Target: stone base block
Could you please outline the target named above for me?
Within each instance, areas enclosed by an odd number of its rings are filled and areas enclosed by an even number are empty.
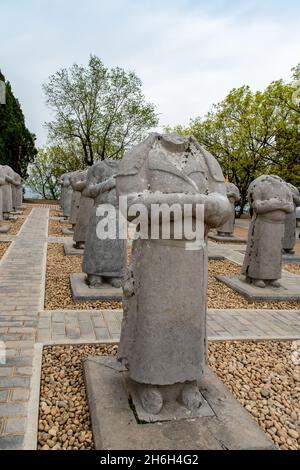
[[[296,253],[294,254],[283,254],[282,256],[282,260],[284,264],[300,264],[300,253]]]
[[[67,218],[61,217],[59,217],[58,221],[59,219],[60,223],[65,224],[69,224],[69,219]]]
[[[64,242],[64,251],[66,256],[83,256],[84,250],[85,249],[77,249],[74,247],[74,243],[73,239],[69,239]]]
[[[98,288],[92,288],[88,286],[85,280],[87,274],[83,273],[71,273],[70,278],[71,288],[73,300],[76,303],[91,301],[105,300],[108,301],[121,301],[123,295],[122,288],[114,288],[109,284],[105,284]]]
[[[211,416],[167,421],[145,424],[136,421],[131,399],[126,387],[126,372],[117,363],[115,358],[91,357],[84,360],[84,372],[95,446],[97,450],[113,450],[117,449],[128,450],[162,450],[219,450],[226,449],[237,450],[248,449],[274,450],[275,446],[269,438],[258,426],[252,417],[239,403],[215,374],[209,368],[199,386],[200,390],[209,406],[214,412]]]
[[[22,215],[23,213],[23,211],[21,210],[16,210],[9,213],[14,216],[14,215],[18,216],[16,215]]]
[[[222,254],[222,250],[220,248],[216,247],[208,246],[208,259],[211,260],[224,260],[225,258],[226,257]]]
[[[4,220],[13,221],[17,220],[18,218],[18,216],[9,214],[9,215],[4,217]]]
[[[220,236],[214,233],[209,233],[208,236],[208,238],[212,240],[217,242],[230,243],[247,243],[247,238],[238,237],[234,236]]]
[[[7,224],[3,225],[0,225],[0,234],[4,234],[8,233],[11,227],[11,225]]]
[[[242,276],[218,276],[216,278],[235,291],[244,297],[251,303],[265,301],[279,301],[300,302],[300,277],[295,275],[285,275],[278,281],[282,284],[280,288],[270,287],[261,288],[245,282]]]
[[[62,230],[62,234],[65,235],[72,235],[70,236],[74,235],[74,230],[71,228],[67,227],[63,227]]]

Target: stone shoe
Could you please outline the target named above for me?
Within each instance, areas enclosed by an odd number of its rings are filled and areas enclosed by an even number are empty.
[[[202,397],[196,382],[185,383],[183,390],[182,391],[182,402],[188,409],[193,410],[200,408],[202,404]]]
[[[151,414],[155,414],[155,415],[159,414],[163,406],[163,398],[161,393],[157,387],[153,386],[141,385],[140,383],[138,390],[139,396],[143,407],[145,411]]]

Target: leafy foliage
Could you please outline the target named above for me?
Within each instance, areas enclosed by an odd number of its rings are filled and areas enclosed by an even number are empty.
[[[28,164],[33,161],[36,154],[35,141],[35,137],[26,127],[22,110],[18,101],[14,96],[9,82],[6,82],[6,104],[0,104],[0,164],[11,166],[16,172],[20,173],[22,177],[26,176]],[[0,70],[0,80],[5,82],[5,78]]]
[[[134,72],[127,72],[119,67],[107,69],[98,57],[91,55],[87,68],[75,64],[69,69],[62,69],[55,73],[43,87],[48,105],[55,113],[55,119],[47,124],[50,139],[54,142],[65,145],[71,143],[78,142],[81,147],[86,165],[92,165],[95,161],[106,157],[115,158],[121,158],[126,148],[136,143],[142,139],[150,128],[156,126],[158,122],[153,105],[146,102],[141,90],[142,82]]]
[[[219,161],[226,176],[239,187],[241,195],[241,208],[246,203],[247,189],[252,180],[263,173],[272,173],[277,174],[296,186],[300,184],[300,108],[297,98],[300,86],[298,81],[300,77],[300,63],[293,71],[293,80],[289,83],[285,83],[281,80],[273,82],[262,92],[254,92],[247,86],[231,90],[224,100],[213,106],[212,110],[203,118],[199,117],[191,121],[189,127],[176,126],[173,131],[186,134],[193,134],[201,144],[205,146]]]

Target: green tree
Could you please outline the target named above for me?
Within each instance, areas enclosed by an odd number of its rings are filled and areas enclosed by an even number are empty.
[[[127,147],[132,146],[143,138],[148,130],[157,125],[158,121],[153,105],[146,102],[142,92],[142,82],[134,72],[127,72],[119,67],[107,69],[98,57],[91,55],[87,68],[74,64],[70,69],[62,69],[55,73],[43,87],[46,97],[46,102],[55,114],[54,120],[46,124],[48,128],[50,140],[54,142],[63,143],[78,142],[82,149],[86,165],[92,165],[95,161],[106,157],[115,158],[122,158],[123,154]]]
[[[299,186],[300,182],[300,119],[299,108],[297,100],[300,74],[300,63],[293,71],[293,78],[290,83],[286,83],[281,80],[273,82],[262,92],[252,92],[249,86],[231,90],[224,100],[213,106],[212,110],[203,118],[199,117],[191,121],[189,127],[176,126],[173,131],[185,134],[193,134],[201,144],[205,146],[219,161],[226,177],[237,185],[241,194],[241,212],[246,202],[248,187],[252,180],[263,173],[272,173],[277,174],[294,185]]]
[[[26,177],[28,164],[33,161],[36,154],[35,141],[35,137],[26,127],[23,113],[19,102],[14,96],[9,82],[5,83],[6,98],[6,104],[0,104],[0,164],[11,166],[16,172],[20,173],[22,177]],[[4,82],[5,78],[0,70],[0,80]]]
[[[26,181],[27,186],[43,197],[45,199],[58,199],[60,192],[60,178],[63,173],[85,168],[84,160],[77,149],[73,147],[64,148],[60,146],[53,146],[48,148],[39,150],[33,163],[29,167],[28,171],[29,175]]]

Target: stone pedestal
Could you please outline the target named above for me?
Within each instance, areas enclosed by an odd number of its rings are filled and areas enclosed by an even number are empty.
[[[269,438],[260,428],[248,412],[243,408],[217,376],[208,368],[199,386],[202,395],[205,399],[208,407],[211,411],[209,416],[194,418],[189,418],[145,424],[137,421],[133,409],[131,398],[126,388],[127,374],[117,362],[115,358],[107,357],[89,357],[84,362],[84,372],[95,446],[97,450],[105,449],[140,450],[146,449],[187,450],[191,449],[200,450],[252,450],[256,449],[265,450],[274,450],[275,446]]]
[[[295,253],[293,254],[283,254],[282,256],[282,260],[283,264],[300,264],[300,253]]]
[[[64,235],[68,235],[73,236],[74,232],[75,231],[71,228],[67,227],[63,227],[62,230],[62,234]]]
[[[8,233],[11,227],[9,224],[4,224],[6,225],[0,225],[0,234],[4,234]]]
[[[208,245],[208,259],[211,260],[224,260],[225,258],[223,254],[222,253],[222,249],[219,248],[219,246],[214,246]]]
[[[209,233],[208,236],[208,238],[212,240],[217,242],[230,243],[247,243],[247,238],[238,237],[234,236],[221,236],[214,233]]]
[[[279,279],[281,286],[280,288],[270,287],[261,288],[245,282],[243,276],[216,276],[217,279],[247,299],[251,303],[265,301],[277,301],[300,302],[300,276],[284,274],[281,280]]]
[[[64,251],[66,256],[82,256],[84,252],[84,249],[78,249],[74,247],[74,243],[73,239],[70,238],[64,242]]]
[[[96,288],[92,288],[88,286],[85,280],[87,275],[84,273],[71,273],[70,276],[70,281],[73,300],[76,303],[91,301],[97,301],[101,300],[106,301],[121,301],[123,295],[122,288],[115,288],[110,285],[104,283],[102,287]]]

